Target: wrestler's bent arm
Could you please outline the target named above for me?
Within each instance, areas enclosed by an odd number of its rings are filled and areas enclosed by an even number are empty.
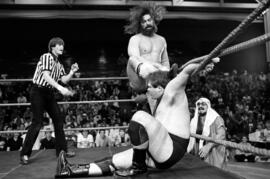
[[[161,62],[162,66],[164,66],[168,68],[169,69],[170,69],[169,56],[168,58],[167,45],[165,38],[164,41],[165,45],[164,43],[164,49],[161,56]]]
[[[140,57],[140,53],[138,45],[139,42],[137,41],[139,40],[136,36],[132,36],[134,37],[131,37],[129,41],[128,48],[129,61],[131,65],[135,72],[136,70],[137,72],[137,68],[139,64],[143,63],[143,59],[144,58]]]

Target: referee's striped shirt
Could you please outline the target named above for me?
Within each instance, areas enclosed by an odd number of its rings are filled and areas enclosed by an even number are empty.
[[[52,88],[52,86],[45,80],[43,75],[43,71],[48,71],[50,72],[50,76],[57,82],[64,74],[65,76],[65,71],[63,66],[53,54],[49,53],[46,53],[41,56],[39,61],[37,64],[37,65],[33,79],[33,83],[40,86],[45,87]]]

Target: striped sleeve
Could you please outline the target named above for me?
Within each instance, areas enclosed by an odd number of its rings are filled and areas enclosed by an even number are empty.
[[[51,71],[52,69],[52,64],[51,66],[53,58],[49,53],[45,53],[47,54],[43,54],[40,59],[41,63],[41,69],[39,70],[44,71]]]

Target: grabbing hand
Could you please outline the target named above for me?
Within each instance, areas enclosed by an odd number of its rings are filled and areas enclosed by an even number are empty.
[[[217,57],[212,59],[212,63],[210,63],[207,65],[206,66],[204,70],[204,75],[205,75],[213,70],[216,63],[220,62],[220,59],[221,58]]]
[[[138,71],[139,72],[139,76],[143,78],[144,79],[148,78],[149,75],[157,71],[159,71],[157,70],[159,69],[152,64],[147,62],[143,62],[145,63],[140,64]]]
[[[211,72],[214,68],[214,63],[211,63],[207,65],[206,64],[205,71],[207,73]]]
[[[73,65],[72,63],[71,70],[74,74],[75,73],[79,70],[79,67],[77,63],[74,63]]]
[[[217,63],[220,62],[220,58],[218,57],[214,58],[212,60],[213,63]]]
[[[170,70],[166,67],[161,65],[162,64],[154,63],[145,62],[141,64],[140,65],[138,71],[139,72],[139,76],[140,76],[144,79],[148,78],[149,75],[155,72],[160,71],[168,71]]]
[[[209,153],[211,149],[211,146],[209,145],[205,145],[200,149],[199,154],[199,155],[201,158],[205,158]]]
[[[75,93],[67,88],[60,86],[59,85],[58,89],[61,94],[65,96],[73,96],[74,94]]]
[[[134,99],[135,102],[138,103],[146,103],[147,101],[147,96],[144,94],[139,94],[141,95],[137,95]]]

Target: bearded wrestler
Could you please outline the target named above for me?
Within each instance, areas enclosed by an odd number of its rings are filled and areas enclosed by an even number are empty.
[[[165,11],[163,7],[152,4],[146,4],[139,6],[135,7],[130,11],[129,24],[125,26],[125,32],[133,35],[129,41],[128,48],[128,52],[129,58],[127,66],[127,74],[129,78],[130,82],[130,86],[137,92],[144,92],[147,88],[147,82],[148,76],[152,73],[160,70],[163,71],[168,72],[170,68],[169,60],[167,52],[167,46],[165,38],[157,34],[157,26],[162,19]]]
[[[185,154],[189,143],[190,133],[190,114],[188,106],[188,100],[185,91],[187,82],[192,73],[198,68],[199,63],[191,63],[184,68],[175,78],[171,80],[163,73],[156,72],[150,74],[147,86],[147,91],[151,97],[158,100],[158,105],[155,111],[152,115],[144,111],[137,111],[133,116],[130,122],[128,130],[130,137],[132,148],[122,152],[114,154],[113,156],[97,161],[86,164],[72,164],[68,162],[65,156],[65,152],[62,152],[58,159],[57,169],[55,177],[57,178],[68,177],[102,176],[111,175],[114,173],[121,176],[131,176],[147,172],[148,168],[166,169],[169,168],[179,161]],[[211,71],[213,67],[213,63],[206,67],[205,71]]]

